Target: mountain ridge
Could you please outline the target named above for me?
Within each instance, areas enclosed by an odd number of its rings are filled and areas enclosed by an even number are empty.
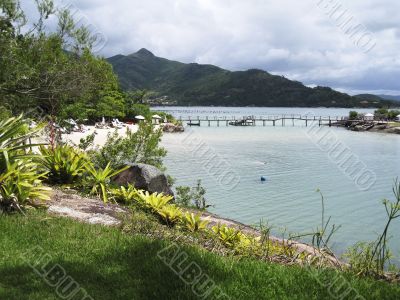
[[[389,100],[377,99],[372,100],[355,97],[334,90],[328,87],[320,87],[310,88],[297,81],[293,81],[282,76],[270,74],[266,71],[255,68],[243,71],[231,71],[209,64],[183,63],[156,56],[149,50],[143,48],[136,52],[128,55],[119,54],[107,59],[112,65],[119,78],[122,89],[127,90],[145,89],[153,91],[160,96],[166,96],[177,101],[178,105],[231,106],[280,106],[317,107],[321,106],[330,107],[372,107],[389,106],[393,103]]]

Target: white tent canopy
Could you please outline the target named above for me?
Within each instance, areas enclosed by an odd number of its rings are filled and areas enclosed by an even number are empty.
[[[399,115],[395,118],[398,120],[400,120],[400,115]]]
[[[364,116],[367,117],[374,117],[374,115],[370,113],[368,113]]]
[[[140,120],[145,120],[145,117],[144,117],[140,115],[139,115],[135,117],[135,119]]]
[[[163,118],[158,115],[153,115],[152,118],[155,119],[161,119]]]

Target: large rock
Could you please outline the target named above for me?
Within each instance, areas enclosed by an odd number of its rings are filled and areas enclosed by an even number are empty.
[[[169,133],[184,132],[185,130],[183,126],[181,125],[177,125],[170,123],[165,123],[163,126],[163,131]]]
[[[166,195],[174,195],[170,187],[169,188],[167,177],[157,168],[153,166],[145,164],[130,164],[130,168],[122,172],[113,178],[113,182],[118,185],[125,185],[130,184],[134,185],[138,189],[142,189],[148,191],[152,193],[156,192],[165,194]]]

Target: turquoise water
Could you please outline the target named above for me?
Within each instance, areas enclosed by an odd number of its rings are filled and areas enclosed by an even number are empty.
[[[166,134],[163,139],[163,144],[169,152],[165,162],[169,174],[177,179],[176,185],[194,185],[199,178],[207,190],[207,200],[216,206],[211,211],[225,217],[232,218],[247,224],[254,224],[263,219],[274,225],[274,233],[279,236],[285,227],[288,232],[302,233],[310,231],[321,223],[321,197],[315,190],[320,189],[325,198],[325,208],[326,216],[332,216],[332,224],[342,225],[334,237],[333,249],[339,253],[356,242],[374,240],[378,232],[382,231],[385,220],[385,210],[381,203],[382,198],[393,199],[392,190],[393,180],[400,175],[400,136],[378,133],[363,133],[353,132],[340,128],[317,128],[313,131],[298,121],[293,128],[291,123],[285,127],[278,126],[236,127],[208,127],[204,126],[190,129],[184,134]],[[316,115],[329,116],[346,116],[349,109],[259,108],[218,108],[196,107],[192,108],[155,108],[167,110],[176,116],[234,116],[255,115],[259,116],[289,114],[305,114],[311,111]],[[362,166],[361,173],[364,177],[351,176],[351,167],[346,171],[328,148],[326,141],[329,137],[335,139],[335,144],[347,150],[350,158]],[[400,257],[400,221],[396,220],[392,227],[390,244],[396,256]],[[260,176],[266,176],[267,182],[261,183]]]

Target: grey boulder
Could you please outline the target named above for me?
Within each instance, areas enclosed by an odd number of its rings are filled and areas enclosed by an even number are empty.
[[[150,192],[151,193],[155,192],[173,196],[174,195],[168,183],[166,175],[157,168],[153,166],[145,164],[128,164],[130,168],[118,174],[117,176],[113,178],[113,183],[122,186],[130,184],[134,185],[138,189],[142,189]]]

